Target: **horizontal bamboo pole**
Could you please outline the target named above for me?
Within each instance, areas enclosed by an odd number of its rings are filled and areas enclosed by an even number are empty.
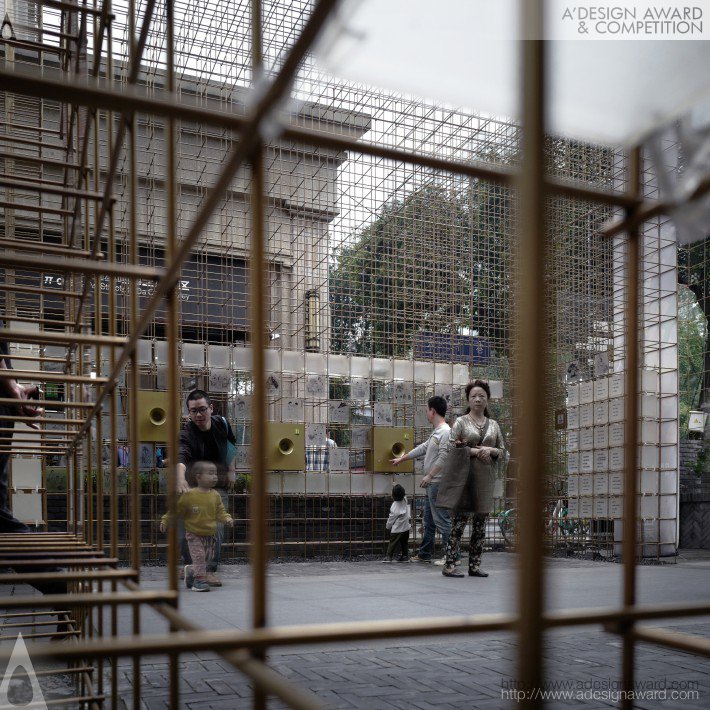
[[[637,627],[629,632],[635,641],[640,641],[699,655],[710,657],[710,639],[689,635],[667,630],[651,628],[639,628]]]
[[[24,456],[33,455],[40,455],[47,456],[51,455],[58,456],[68,456],[68,449],[37,447],[21,447],[0,447],[0,453],[19,454]]]
[[[123,87],[116,91],[105,81],[86,82],[68,79],[61,75],[48,72],[41,74],[24,67],[12,70],[0,69],[0,82],[5,83],[8,90],[30,95],[55,99],[83,105],[123,112],[130,110],[230,128],[237,132],[243,131],[248,124],[248,119],[220,109],[206,108],[183,98],[150,95],[141,87]],[[282,136],[285,140],[371,156],[499,183],[512,185],[516,173],[511,170],[423,155],[400,149],[365,143],[352,138],[300,127],[284,126]],[[607,191],[547,178],[547,188],[553,193],[620,207],[629,207],[637,204],[636,200],[621,192]]]
[[[27,323],[38,324],[44,326],[50,326],[53,330],[57,331],[61,328],[66,327],[75,327],[75,322],[71,321],[59,320],[51,318],[37,317],[17,316],[11,315],[9,316],[5,315],[4,320],[8,323]]]
[[[105,199],[102,194],[91,191],[83,190],[43,183],[42,184],[28,181],[0,178],[0,187],[21,192],[34,192],[88,200],[97,202]],[[115,197],[110,197],[110,201],[115,201]]]
[[[65,401],[59,402],[51,400],[35,399],[29,400],[22,400],[22,403],[31,406],[46,406],[52,408],[92,408],[94,404],[90,403],[73,401]],[[0,397],[0,404],[11,405],[16,405],[21,401],[15,398]],[[0,370],[0,372],[9,373],[15,372],[11,370]]]
[[[128,279],[143,279],[153,281],[158,281],[163,277],[165,270],[160,268],[115,262],[108,262],[94,261],[90,259],[70,258],[55,260],[49,263],[41,257],[4,253],[0,253],[0,264],[13,267],[52,273],[60,272],[65,273],[75,273],[121,277]]]
[[[161,603],[176,604],[178,597],[178,593],[170,590],[140,590],[127,592],[110,592],[102,593],[94,591],[85,593],[20,597],[0,597],[0,608],[15,609],[28,607],[39,608],[74,608],[78,606],[96,607],[128,605],[137,603],[142,604],[154,604]]]
[[[126,345],[127,339],[123,337],[73,333],[55,333],[44,331],[33,332],[0,328],[0,339],[9,342],[67,346],[65,345],[70,344],[97,345],[121,347]]]
[[[33,380],[53,382],[81,383],[95,385],[101,385],[109,382],[108,377],[98,377],[74,375],[48,371],[22,370],[16,369],[12,370],[0,369],[0,379]]]
[[[0,286],[0,291],[9,291],[19,293],[27,293],[49,295],[54,297],[71,298],[78,298],[82,295],[80,293],[58,289],[44,288],[31,286],[27,286],[20,284],[10,284],[2,283]]]
[[[56,572],[40,572],[4,573],[0,574],[0,584],[13,584],[60,580],[68,582],[79,581],[121,581],[138,579],[138,571],[131,569],[113,569],[111,570],[86,570],[79,572],[66,571]],[[35,605],[39,602],[39,606],[44,606],[41,602],[42,597],[33,597],[21,599],[15,599],[17,606]],[[2,598],[0,602],[0,608],[4,608],[9,599]]]
[[[5,128],[14,128],[22,130],[33,131],[40,133],[59,135],[62,133],[57,129],[40,126],[26,125],[4,121],[0,121],[0,127]]]
[[[90,547],[87,549],[80,549],[74,548],[67,550],[63,550],[56,548],[52,549],[53,559],[74,558],[78,559],[85,558],[107,559],[104,554]],[[31,551],[27,550],[21,551],[2,550],[2,560],[17,560],[22,559],[29,560],[42,560],[48,558],[47,551]]]
[[[60,539],[65,541],[74,540],[79,543],[83,543],[83,538],[71,532],[62,532],[55,531],[51,532],[21,533],[0,533],[0,540],[4,541],[9,540],[25,540],[32,541]]]
[[[35,443],[38,445],[42,444],[46,446],[50,445],[58,447],[66,445],[69,440],[66,436],[59,435],[55,436],[48,435],[46,432],[38,431],[36,436],[23,436],[15,434],[12,438],[13,444],[20,443]],[[0,435],[0,439],[1,441],[4,437]]]
[[[59,145],[48,145],[46,141],[34,139],[23,138],[16,135],[12,135],[5,133],[0,133],[0,141],[9,142],[13,144],[28,145],[42,149],[55,150],[61,152],[65,152],[65,146]],[[25,92],[17,92],[22,94]]]
[[[0,239],[0,247],[8,249],[15,249],[23,251],[31,251],[40,252],[46,255],[48,254],[87,258],[92,255],[90,251],[70,248],[55,244],[46,244],[42,242],[14,239]]]
[[[0,440],[8,437],[3,436],[14,432],[13,441],[34,441],[38,443],[47,443],[54,440],[58,436],[63,438],[75,435],[75,430],[50,430],[40,428],[36,430],[11,428],[5,427],[0,427]],[[26,433],[31,431],[35,435],[24,438],[18,438],[18,433]]]
[[[42,362],[65,363],[67,358],[41,356],[39,355],[29,355],[14,353],[14,352],[9,355],[11,360]],[[5,314],[2,318],[6,319],[8,318]]]
[[[38,651],[38,657],[51,657],[65,659],[100,656],[105,658],[162,653],[177,653],[210,649],[218,652],[225,649],[282,647],[318,643],[335,643],[345,641],[404,638],[477,632],[513,631],[518,621],[517,616],[508,614],[383,621],[348,622],[260,629],[241,632],[229,631],[203,631],[187,632],[177,637],[160,635],[113,639],[109,642],[99,641],[83,644],[81,649],[63,649],[58,653]],[[661,618],[710,615],[710,605],[658,605],[638,606],[627,609],[581,609],[545,614],[542,621],[550,629],[573,625],[594,625],[602,623]],[[10,651],[0,654],[0,662],[8,660]],[[667,632],[660,632],[658,637],[663,638]]]
[[[18,554],[24,550],[31,551],[41,551],[46,553],[49,551],[59,550],[61,551],[73,549],[87,550],[91,549],[90,547],[82,548],[77,548],[75,543],[64,543],[57,541],[58,542],[45,543],[41,545],[38,543],[34,544],[28,543],[26,547],[21,545],[21,543],[14,543],[6,545],[0,545],[0,554]]]
[[[14,422],[25,422],[57,424],[62,424],[69,425],[73,424],[78,426],[82,425],[85,421],[84,419],[77,419],[60,417],[56,418],[44,416],[45,417],[17,416],[13,416],[11,417]],[[18,403],[16,399],[14,403]],[[4,421],[1,418],[0,421]]]
[[[11,160],[28,162],[33,164],[46,165],[51,165],[64,168],[70,170],[82,171],[81,166],[69,163],[65,161],[36,156],[30,156],[4,151],[0,151],[0,160],[7,159]],[[89,168],[83,169],[88,172]]]
[[[68,629],[63,631],[59,631],[32,633],[23,634],[23,639],[27,640],[32,639],[40,639],[57,637],[58,636],[64,638],[73,636],[77,637],[81,635],[81,632],[77,630],[70,630]],[[0,635],[0,642],[6,640],[16,640],[17,635]],[[0,706],[0,710],[3,710],[3,706]],[[53,627],[56,624],[52,624]]]
[[[7,210],[28,211],[41,213],[54,214],[62,216],[71,216],[74,212],[68,209],[49,207],[47,206],[13,202],[1,200],[0,203],[0,208],[3,208]]]
[[[120,561],[116,558],[100,558],[96,557],[86,558],[55,558],[47,556],[46,558],[35,560],[26,560],[9,558],[7,559],[0,557],[0,567],[20,568],[31,567],[104,567],[116,566]]]
[[[42,0],[42,6],[60,9],[69,13],[83,13],[91,16],[98,17],[105,14],[105,10],[103,6],[100,8],[96,8],[84,5],[77,5],[59,0]],[[115,19],[115,15],[113,14],[108,15],[111,19]]]

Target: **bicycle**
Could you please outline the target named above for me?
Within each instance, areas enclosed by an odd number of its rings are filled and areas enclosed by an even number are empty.
[[[517,525],[517,508],[512,508],[501,512],[498,516],[498,525],[504,539],[507,544],[513,546],[515,541],[515,536]]]
[[[543,509],[543,517],[544,531],[553,538],[559,534],[566,542],[568,538],[581,537],[586,538],[590,531],[590,521],[585,518],[569,518],[569,511],[563,500],[559,499],[553,506],[546,504]],[[501,512],[498,516],[498,526],[505,541],[509,546],[514,546],[516,542],[518,523],[517,518],[518,512],[517,508],[511,508]]]

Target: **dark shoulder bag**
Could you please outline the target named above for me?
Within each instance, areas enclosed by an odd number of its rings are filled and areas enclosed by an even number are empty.
[[[452,510],[456,509],[465,490],[468,478],[470,466],[470,459],[469,446],[450,448],[441,470],[440,479],[436,502],[436,507]]]
[[[225,428],[227,439],[227,447],[226,464],[229,469],[237,453],[237,448],[235,443],[230,440],[229,435],[229,426],[226,418],[222,416],[221,418]]]
[[[469,445],[451,448],[442,467],[441,476],[436,503],[436,507],[444,508],[454,511],[460,509],[464,510],[475,509],[475,486],[472,477],[472,464]],[[481,436],[481,443],[488,432],[490,420],[486,417],[486,424]]]

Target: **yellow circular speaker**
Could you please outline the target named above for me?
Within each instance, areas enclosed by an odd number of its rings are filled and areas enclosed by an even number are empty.
[[[152,425],[157,426],[161,426],[165,423],[167,419],[167,415],[166,410],[161,407],[153,407],[149,412],[149,419]]]
[[[290,439],[285,437],[279,440],[278,445],[279,452],[283,455],[287,456],[292,454],[294,450],[294,442]]]
[[[392,454],[396,459],[404,454],[405,450],[404,444],[400,442],[397,442],[392,446],[391,451]]]

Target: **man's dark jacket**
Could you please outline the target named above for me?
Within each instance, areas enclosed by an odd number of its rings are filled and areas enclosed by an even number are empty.
[[[186,466],[188,474],[194,461],[211,461],[217,465],[219,477],[217,486],[221,488],[227,487],[227,441],[236,445],[236,438],[228,422],[222,416],[212,415],[211,420],[211,426],[209,432],[202,432],[191,420],[187,422],[180,433],[178,461]],[[214,443],[215,446],[209,446],[208,443]],[[209,436],[213,437],[210,442]],[[216,457],[214,451],[218,452]]]

